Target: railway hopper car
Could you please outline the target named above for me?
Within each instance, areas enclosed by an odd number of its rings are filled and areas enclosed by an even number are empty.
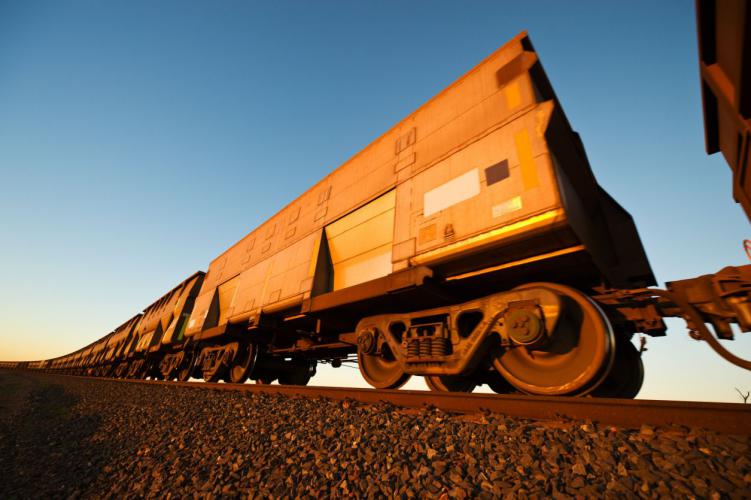
[[[491,367],[491,343],[533,345],[544,341],[565,314],[585,315],[586,329],[572,328],[566,335],[582,339],[568,362],[536,364],[532,357],[508,354],[494,358],[500,372],[532,392],[555,393],[587,392],[595,387],[613,363],[616,341],[607,319],[582,291],[598,286],[634,288],[655,283],[631,217],[596,183],[577,134],[572,129],[525,33],[508,43],[212,262],[185,332],[194,341],[214,344],[201,357],[203,372],[214,378],[221,369],[242,371],[231,359],[254,359],[268,380],[285,376],[291,361],[306,370],[306,360],[357,351],[360,369],[368,382],[377,387],[398,387],[410,374],[427,376],[432,385],[474,384],[477,370],[499,384],[504,383]],[[509,336],[488,326],[509,307],[517,311],[512,317],[539,323],[530,333]],[[554,365],[561,365],[559,374],[546,373]],[[533,285],[538,281],[556,281],[557,285]]]
[[[20,361],[18,362],[8,362],[6,366],[7,368],[12,369],[28,369],[29,367],[30,362],[26,361]]]
[[[142,314],[133,318],[119,328],[120,341],[124,346],[119,353],[113,353],[113,361],[121,363],[118,375],[133,378],[144,378],[148,377],[161,378],[175,376],[193,361],[185,359],[185,350],[183,346],[185,340],[184,331],[198,290],[205,274],[199,271],[190,276],[145,309]],[[187,380],[188,371],[179,378]]]
[[[68,358],[65,363],[66,373],[73,374],[77,374],[77,363],[81,355],[81,350],[79,350],[66,357]]]
[[[103,365],[103,358],[106,351],[106,347],[112,337],[111,333],[94,343],[89,354],[85,360],[86,369],[86,373],[90,375],[102,376],[106,374]]]
[[[109,345],[104,357],[106,365],[109,367],[109,375],[119,378],[123,378],[127,372],[128,364],[122,361],[122,354],[132,340],[134,329],[143,314],[140,313],[116,328],[112,336],[112,340]]]
[[[636,331],[655,336],[665,335],[664,316],[684,317],[694,338],[702,338],[729,361],[749,369],[751,364],[728,353],[716,338],[732,339],[734,323],[743,331],[751,331],[751,266],[725,268],[717,273],[669,283],[667,290],[652,289],[655,280],[631,216],[597,182],[578,134],[572,129],[526,33],[521,33],[211,262],[206,273],[196,273],[95,344],[52,362],[52,370],[124,377],[180,379],[199,377],[212,381],[307,384],[319,363],[356,362],[364,379],[376,388],[398,388],[412,376],[422,376],[433,391],[470,391],[482,383],[499,393],[516,391],[530,394],[634,397],[642,386],[643,370],[640,354],[629,340]]]

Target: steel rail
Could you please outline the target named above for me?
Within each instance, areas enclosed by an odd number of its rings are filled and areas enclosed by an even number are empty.
[[[719,433],[751,436],[751,406],[738,403],[727,403],[645,400],[632,400],[584,397],[553,397],[513,395],[450,393],[408,390],[384,390],[334,387],[182,382],[73,376],[78,378],[129,383],[136,383],[172,387],[236,391],[307,397],[320,397],[336,400],[352,400],[369,404],[389,403],[403,408],[417,408],[434,407],[447,412],[468,413],[488,412],[513,417],[541,420],[559,420],[563,419],[582,420],[624,427],[638,428],[644,424],[654,426],[675,425],[708,429]]]

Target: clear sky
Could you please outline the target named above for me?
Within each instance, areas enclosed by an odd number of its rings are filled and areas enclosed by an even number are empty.
[[[66,1],[0,0],[0,260],[4,267],[0,284],[0,360],[38,359],[62,355],[104,335],[209,261],[523,29],[528,31],[571,123],[580,132],[598,181],[634,216],[659,283],[717,271],[720,267],[746,263],[741,241],[750,235],[748,222],[731,197],[731,172],[719,154],[708,158],[703,148],[694,5],[691,1],[631,2],[432,2]],[[739,400],[733,388],[751,389],[751,373],[726,364],[705,345],[688,339],[682,321],[673,321],[668,338],[650,339],[645,358],[647,376],[640,398]],[[321,370],[317,383],[361,385],[356,369]],[[751,358],[751,333],[728,345],[737,353]]]

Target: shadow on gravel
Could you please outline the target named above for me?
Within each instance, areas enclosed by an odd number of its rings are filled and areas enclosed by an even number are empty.
[[[0,483],[0,498],[39,498],[81,496],[105,464],[95,458],[103,455],[99,449],[103,443],[93,444],[90,439],[99,427],[101,419],[97,416],[75,414],[74,408],[79,398],[65,391],[62,386],[36,379],[22,404],[7,418],[0,419],[0,469],[2,476]]]

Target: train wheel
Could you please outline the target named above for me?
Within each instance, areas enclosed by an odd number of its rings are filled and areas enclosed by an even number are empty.
[[[516,389],[498,372],[494,368],[486,374],[482,381],[487,384],[492,391],[498,394],[507,394],[516,392]]]
[[[184,382],[188,381],[191,377],[192,372],[191,367],[187,366],[183,367],[181,367],[177,372],[177,373],[176,377],[178,381],[183,382]]]
[[[205,382],[216,383],[223,379],[226,375],[227,369],[223,362],[220,362],[215,364],[212,368],[203,371],[203,378]]]
[[[293,385],[304,386],[308,384],[311,378],[309,374],[302,375],[297,373],[285,373],[279,375],[279,383],[283,385]]]
[[[231,366],[228,371],[229,382],[239,384],[244,383],[248,378],[253,369],[258,352],[256,346],[252,343],[249,342],[245,344],[240,344],[238,352]]]
[[[177,381],[183,382],[187,382],[191,378],[192,374],[192,363],[181,367],[177,370],[176,377]]]
[[[294,385],[303,386],[307,385],[312,377],[315,373],[315,364],[308,363],[290,363],[290,366],[280,372],[278,378],[280,384],[287,385]]]
[[[176,371],[176,377],[178,381],[183,382],[187,382],[191,377],[193,373],[195,357],[195,351],[190,351],[188,352],[184,352],[183,358],[178,367]]]
[[[361,374],[370,385],[379,389],[397,389],[406,383],[411,376],[404,373],[399,363],[391,351],[385,339],[380,338],[381,333],[376,330],[363,332],[358,340],[358,363]]]
[[[473,391],[477,384],[475,381],[466,377],[458,376],[425,376],[425,383],[431,391],[438,392],[463,392],[468,393]]]
[[[644,369],[641,357],[635,346],[626,338],[619,335],[616,339],[616,352],[614,362],[610,372],[603,382],[591,394],[596,397],[606,397],[632,399],[636,397],[640,390],[643,383],[644,375]]]
[[[529,284],[519,288],[545,288],[559,294],[563,305],[562,315],[555,330],[544,345],[534,348],[517,346],[502,350],[492,360],[494,368],[511,384],[522,392],[540,395],[583,395],[589,393],[602,382],[612,366],[615,352],[615,341],[610,322],[598,306],[589,297],[570,287],[549,283]]]

